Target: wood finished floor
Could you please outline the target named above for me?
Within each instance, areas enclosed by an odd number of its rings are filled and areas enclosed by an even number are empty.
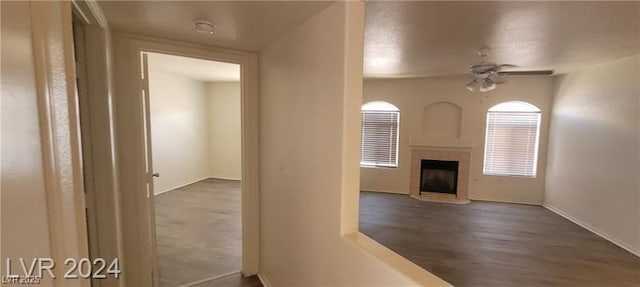
[[[231,272],[241,270],[241,185],[240,181],[214,179],[207,179],[196,183],[155,196],[157,247],[160,283],[160,287],[173,287]],[[230,285],[196,285],[199,286],[254,286],[252,285]]]
[[[511,287],[534,286],[593,287],[640,287],[640,259],[626,251],[554,213],[539,206],[474,201],[466,205],[424,202],[413,199],[408,196],[369,192],[361,192],[360,209],[360,231],[457,287]]]

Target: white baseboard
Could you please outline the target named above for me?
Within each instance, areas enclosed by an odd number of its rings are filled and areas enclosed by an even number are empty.
[[[538,206],[542,206],[543,204],[536,202],[515,201],[511,200],[496,199],[490,198],[479,198],[470,196],[468,200],[477,201],[500,203],[515,204],[529,205]]]
[[[379,190],[373,189],[365,189],[361,188],[360,190],[362,191],[369,192],[388,193],[392,194],[409,195],[409,193],[405,193],[394,191]]]
[[[609,235],[602,231],[574,217],[564,212],[557,208],[552,206],[545,202],[542,206],[551,211],[569,220],[578,225],[607,240],[613,243],[623,249],[639,257],[640,257],[640,250],[637,250],[630,246],[622,242],[614,237]]]
[[[211,178],[210,176],[207,176],[202,178],[187,182],[188,183],[178,185],[158,192],[157,193],[154,189],[154,196],[167,192],[173,190],[187,186],[197,182]]]
[[[215,176],[211,176],[208,178],[214,179],[231,180],[237,181],[241,181],[241,178],[237,178],[223,177]]]
[[[263,274],[259,273],[257,273],[257,275],[260,281],[264,287],[271,287],[271,285],[269,281]]]
[[[174,187],[169,188],[162,191],[156,192],[154,192],[154,196],[157,195],[170,191],[184,187],[200,181],[208,179],[217,179],[228,180],[241,181],[241,179],[231,178],[220,177],[210,176],[206,176],[208,177],[203,177],[203,178],[188,182],[189,183],[179,185]]]

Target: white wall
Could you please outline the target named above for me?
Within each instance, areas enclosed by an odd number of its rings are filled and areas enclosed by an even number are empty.
[[[359,133],[359,112],[360,92],[350,93],[350,85],[361,86],[362,44],[364,8],[361,2],[338,2],[311,18],[306,22],[267,46],[260,54],[260,211],[261,226],[260,249],[260,274],[274,286],[412,286],[416,284],[341,238],[341,214],[343,205],[357,212],[357,184]],[[356,194],[356,202],[344,203],[344,193]],[[361,72],[357,74],[346,74],[353,70]],[[354,187],[344,182],[355,181]]]
[[[209,148],[209,173],[211,177],[227,179],[233,179],[240,180],[242,176],[241,163],[241,87],[239,82],[214,82],[207,85]]]
[[[25,258],[29,263],[32,258],[52,256],[49,243],[50,238],[47,211],[39,127],[36,88],[31,38],[31,15],[28,2],[3,2],[1,4],[1,32],[2,36],[1,59],[2,65],[1,90],[2,96],[1,100],[2,176],[0,197],[2,214],[1,219],[1,256],[2,274],[5,275],[5,258]],[[46,275],[41,286],[53,286],[52,281]],[[19,264],[13,263],[14,270],[20,270]]]
[[[364,87],[363,103],[371,101],[386,101],[400,108],[399,160],[397,169],[361,168],[361,190],[367,190],[409,194],[410,176],[411,138],[423,138],[423,110],[430,104],[441,102],[453,103],[462,108],[460,138],[466,142],[472,142],[470,175],[469,182],[469,195],[471,199],[512,202],[532,204],[542,204],[544,195],[546,147],[548,124],[553,87],[553,79],[549,77],[511,77],[508,83],[499,86],[496,90],[486,93],[473,93],[466,90],[465,85],[470,80],[466,77],[435,77],[433,78],[398,79],[375,79],[365,80]],[[528,102],[540,108],[542,112],[542,120],[537,178],[527,178],[487,176],[482,175],[486,112],[493,105],[510,100],[519,100]],[[427,127],[437,135],[456,135],[455,127],[445,124],[441,124],[442,129],[451,129],[455,132],[444,130],[438,131],[432,126]],[[439,140],[437,136],[431,139]]]
[[[241,98],[239,82],[204,82],[152,68],[155,62],[163,60],[149,55],[149,77],[152,147],[154,171],[160,173],[160,177],[154,179],[154,194],[168,191],[209,177],[240,180],[242,175],[241,166]]]
[[[159,71],[149,68],[150,109],[152,148],[154,172],[160,173],[160,177],[154,179],[154,193],[158,193],[166,191],[200,180],[210,177],[209,168],[209,152],[208,148],[209,132],[208,124],[206,83]]]
[[[545,201],[545,205],[578,222],[624,247],[640,256],[640,117],[640,56],[634,56],[573,72],[558,78],[556,82],[556,93],[551,123]]]

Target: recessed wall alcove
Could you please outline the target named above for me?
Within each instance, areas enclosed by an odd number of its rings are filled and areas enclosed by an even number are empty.
[[[432,138],[460,138],[461,136],[462,108],[453,103],[441,101],[430,104],[423,108],[422,115],[422,136]]]

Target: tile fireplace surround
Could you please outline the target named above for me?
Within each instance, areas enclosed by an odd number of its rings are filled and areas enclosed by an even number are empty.
[[[430,201],[445,202],[462,204],[469,203],[468,195],[470,155],[470,149],[445,149],[423,148],[413,148],[411,151],[411,165],[410,188],[410,196],[419,200]],[[459,161],[458,173],[457,190],[457,195],[432,192],[424,192],[420,193],[421,163],[422,159],[426,160]]]

